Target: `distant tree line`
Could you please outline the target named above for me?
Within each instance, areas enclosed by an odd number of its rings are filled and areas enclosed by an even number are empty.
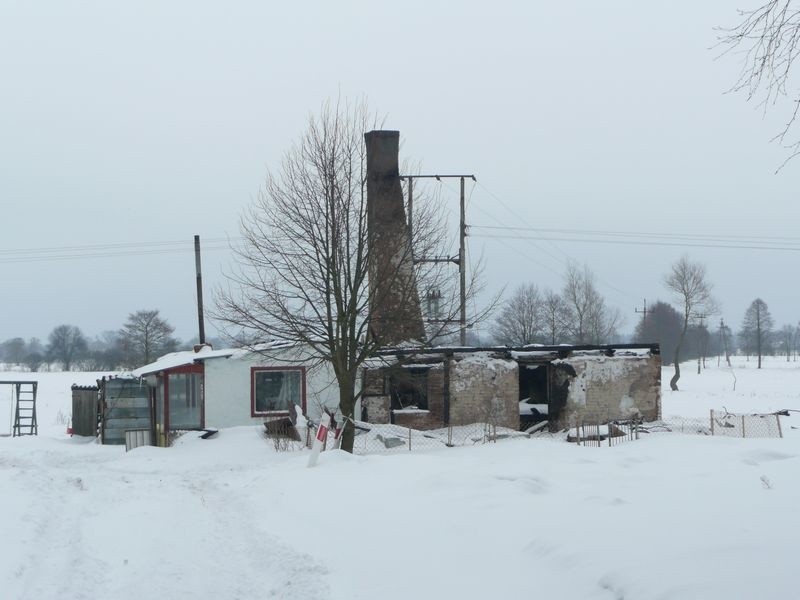
[[[563,287],[559,290],[541,289],[532,283],[525,283],[516,288],[503,304],[492,329],[494,343],[512,346],[535,344],[553,345],[565,343],[580,344],[599,344],[612,342],[617,339],[621,316],[618,309],[610,307],[597,288],[595,275],[588,268],[570,264],[565,272]]]
[[[735,331],[720,318],[716,324],[710,327],[706,323],[696,319],[688,327],[684,348],[680,356],[681,361],[716,357],[726,361],[733,353],[755,358],[760,369],[763,356],[784,356],[787,361],[796,360],[800,347],[800,325],[786,324],[776,329],[767,304],[760,298],[755,298],[744,313],[739,330]],[[663,364],[671,364],[680,329],[681,316],[671,305],[658,300],[636,326],[634,336],[636,340],[658,342],[661,346]]]
[[[664,278],[665,289],[672,295],[673,304],[659,299],[648,307],[634,328],[633,341],[660,343],[663,365],[673,365],[677,362],[700,359],[701,363],[713,356],[729,361],[730,354],[739,354],[756,359],[760,369],[762,356],[784,355],[787,360],[796,360],[800,349],[800,325],[787,324],[776,328],[766,303],[760,298],[754,299],[743,316],[739,329],[735,331],[721,318],[719,305],[710,293],[712,287],[703,265],[684,256],[674,263]],[[491,328],[491,342],[511,346],[534,344],[596,344],[613,343],[620,340],[618,329],[621,323],[620,311],[610,308],[597,289],[595,277],[589,269],[570,265],[565,273],[563,287],[557,291],[541,288],[530,282],[521,284],[505,299]],[[676,368],[677,378],[673,377],[676,390],[679,372]]]
[[[32,371],[62,369],[66,371],[73,370],[98,371],[132,369],[153,361],[164,354],[189,347],[173,337],[174,328],[160,316],[158,310],[139,310],[129,314],[121,329],[104,332],[90,339],[77,326],[66,324],[58,325],[51,331],[46,342],[34,337],[27,340],[19,337],[6,340],[0,343],[0,362],[8,366],[17,366]]]

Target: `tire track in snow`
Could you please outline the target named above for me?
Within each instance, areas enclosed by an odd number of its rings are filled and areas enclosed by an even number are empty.
[[[259,525],[258,507],[251,505],[240,497],[236,487],[226,482],[220,484],[216,478],[185,482],[188,489],[198,496],[205,509],[215,516],[213,526],[217,536],[236,541],[235,554],[247,564],[242,567],[234,598],[245,600],[268,597],[284,600],[325,600],[331,597],[327,580],[328,569],[317,559],[304,552],[295,549],[291,545],[266,531]]]

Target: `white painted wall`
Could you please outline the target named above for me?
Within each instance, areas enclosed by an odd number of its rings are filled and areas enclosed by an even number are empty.
[[[327,364],[311,369],[307,366],[312,362],[295,349],[285,349],[279,355],[268,357],[257,355],[236,354],[228,358],[210,358],[204,361],[205,367],[205,422],[207,427],[220,428],[245,425],[260,424],[266,419],[262,416],[251,418],[251,386],[250,371],[251,367],[291,367],[306,366],[306,408],[308,416],[317,422],[321,414],[323,405],[335,410],[339,402],[337,382],[331,368]]]

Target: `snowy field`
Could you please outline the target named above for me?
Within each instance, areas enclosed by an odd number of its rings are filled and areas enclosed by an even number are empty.
[[[626,600],[800,598],[800,579],[796,573],[800,498],[800,412],[782,419],[784,439],[739,439],[656,433],[610,448],[579,447],[551,439],[512,440],[481,446],[389,455],[352,456],[336,451],[323,454],[316,469],[307,469],[307,451],[277,453],[255,427],[228,429],[208,441],[187,434],[172,449],[106,447],[65,434],[71,383],[92,384],[97,373],[2,373],[0,379],[35,378],[40,381],[40,437],[0,438],[0,599],[14,600],[179,599],[514,599],[518,598]],[[772,358],[761,371],[739,358],[733,370],[710,363],[699,377],[694,364],[684,364],[680,392],[668,392],[669,369],[664,369],[664,416],[706,417],[710,408],[749,412],[800,409],[800,363]],[[9,428],[10,408],[0,388],[0,434]]]

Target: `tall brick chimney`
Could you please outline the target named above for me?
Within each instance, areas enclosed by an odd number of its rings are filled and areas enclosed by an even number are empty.
[[[410,236],[407,224],[399,172],[399,131],[375,130],[365,133],[367,160],[367,202],[368,212],[369,250],[372,262],[370,272],[370,333],[381,345],[391,346],[410,341],[422,342],[425,338],[425,332],[414,270]]]

